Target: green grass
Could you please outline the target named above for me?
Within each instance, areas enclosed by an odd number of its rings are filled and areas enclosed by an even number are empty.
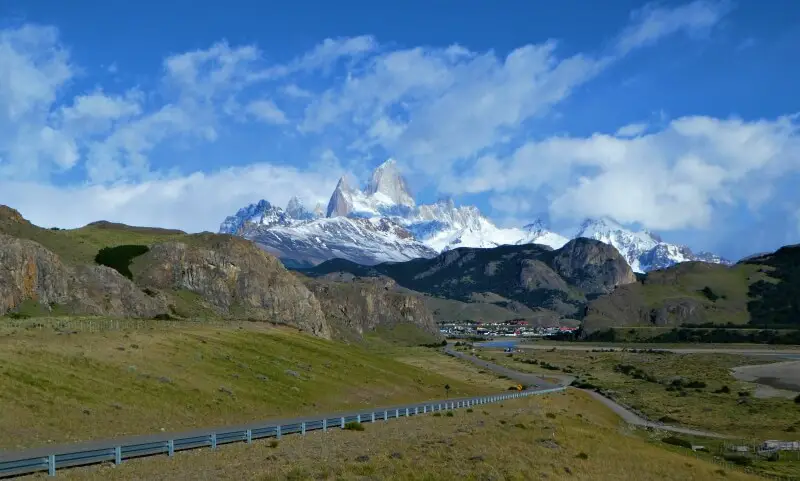
[[[785,429],[796,417],[797,407],[791,399],[778,398],[758,399],[749,395],[746,401],[740,401],[739,391],[752,391],[754,385],[736,380],[730,373],[730,368],[742,365],[768,363],[768,359],[724,354],[661,354],[622,352],[590,352],[559,350],[543,350],[522,354],[515,354],[512,358],[496,355],[496,362],[516,369],[545,375],[554,372],[522,360],[533,360],[558,367],[560,372],[566,372],[584,382],[599,387],[620,403],[633,408],[654,420],[665,418],[685,426],[739,436],[764,439],[782,439],[786,437]],[[707,386],[699,389],[687,387],[692,380]],[[683,378],[681,386],[669,388],[675,378]],[[731,392],[727,394],[715,392],[727,385]],[[618,369],[620,365],[630,366],[634,369]]]
[[[394,480],[401,481],[496,480],[523,481],[538,479],[584,481],[608,480],[625,481],[655,480],[666,481],[702,480],[707,481],[721,480],[740,481],[758,479],[737,470],[724,468],[686,452],[667,449],[621,428],[618,417],[580,391],[566,394],[532,397],[484,406],[485,414],[478,416],[455,410],[452,417],[428,415],[371,425],[363,432],[335,430],[310,432],[305,436],[285,436],[277,447],[269,447],[269,441],[226,445],[212,451],[206,449],[176,453],[175,457],[160,456],[128,461],[115,468],[98,466],[65,471],[59,475],[71,480],[92,481],[113,478],[118,480],[163,479],[182,481],[201,479],[212,473],[215,479],[292,480]]]
[[[60,329],[9,327],[0,329],[0,404],[0,448],[20,448],[52,442],[66,442],[114,436],[231,424],[306,413],[333,411],[442,398],[444,384],[450,384],[452,396],[476,395],[491,390],[404,363],[368,348],[319,339],[287,329],[248,323],[226,327],[222,324],[174,323],[175,328],[160,328],[157,322],[122,323],[123,329],[91,331],[92,319],[82,324],[76,322],[60,325]]]

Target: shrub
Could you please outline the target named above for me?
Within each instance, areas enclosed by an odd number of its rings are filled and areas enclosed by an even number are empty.
[[[269,443],[269,447],[272,448],[277,448],[279,445],[279,441],[277,440],[271,440]]]
[[[364,426],[359,422],[354,421],[346,423],[344,428],[345,430],[358,431],[364,431]]]
[[[722,456],[727,461],[740,466],[748,466],[752,464],[752,459],[748,456],[741,454],[727,453]]]
[[[468,413],[473,413],[473,409],[471,408],[469,408],[465,411]]]
[[[434,411],[433,416],[437,417],[441,417],[441,412],[435,412]]]
[[[730,392],[730,388],[726,385],[725,385],[720,388],[714,391],[714,393],[729,394]]]
[[[455,414],[451,411],[447,411],[446,414],[447,417],[453,417],[454,415]]]
[[[798,395],[798,396],[794,398],[794,402],[800,404],[800,395]]]
[[[110,267],[129,279],[133,278],[132,272],[129,270],[130,265],[135,258],[148,252],[149,248],[144,245],[122,245],[114,247],[107,247],[100,249],[95,258],[95,262],[100,265]]]
[[[582,452],[577,455],[576,454],[576,458],[584,460],[588,459],[588,455],[586,453]]]
[[[701,381],[692,381],[685,385],[685,387],[690,388],[698,389],[702,389],[706,387],[706,383]]]
[[[689,441],[679,437],[675,436],[669,436],[662,439],[662,442],[672,445],[686,448],[691,449],[693,444]]]

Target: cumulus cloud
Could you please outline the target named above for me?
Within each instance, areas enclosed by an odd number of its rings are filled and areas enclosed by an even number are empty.
[[[640,135],[646,131],[648,127],[646,123],[631,123],[633,124],[628,124],[619,128],[615,135],[619,137],[634,137]]]
[[[258,119],[265,122],[275,124],[286,124],[288,121],[284,112],[277,107],[273,101],[264,99],[251,102],[246,109],[249,114]]]
[[[702,228],[708,226],[716,207],[740,203],[754,209],[771,197],[770,185],[783,175],[797,172],[800,168],[800,123],[797,115],[748,122],[734,118],[723,120],[700,116],[675,119],[663,130],[634,138],[597,134],[587,138],[563,137],[526,143],[506,158],[485,157],[480,160],[475,170],[462,176],[454,175],[446,185],[447,190],[456,193],[491,192],[497,194],[521,189],[551,197],[550,211],[555,217],[570,218],[611,216],[624,223],[640,223],[651,229]]]
[[[327,202],[327,196],[335,187],[338,171],[317,170],[313,171],[261,163],[239,168],[229,168],[210,173],[201,173],[135,182],[70,186],[57,186],[33,182],[0,182],[1,201],[13,206],[35,224],[45,226],[78,227],[101,219],[124,222],[128,224],[178,228],[193,232],[208,230],[215,231],[223,219],[245,205],[266,197],[277,205],[285,206],[291,196],[296,195],[312,206],[317,202]]]

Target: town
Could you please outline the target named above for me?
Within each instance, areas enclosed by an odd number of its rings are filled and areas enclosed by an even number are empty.
[[[577,330],[577,327],[554,326],[543,327],[539,326],[531,326],[528,321],[521,319],[505,320],[507,321],[485,322],[464,320],[458,321],[439,321],[440,332],[450,338],[484,338],[489,339],[497,337],[525,337],[538,338],[554,336],[560,334],[571,333]]]

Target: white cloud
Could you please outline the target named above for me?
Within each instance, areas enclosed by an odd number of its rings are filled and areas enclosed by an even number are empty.
[[[208,174],[196,173],[186,176],[152,180],[136,183],[119,183],[107,185],[87,185],[63,187],[31,182],[0,182],[3,202],[15,207],[27,218],[36,224],[44,226],[77,227],[100,219],[130,224],[178,228],[193,232],[207,230],[216,231],[221,221],[243,206],[263,198],[282,206],[286,204],[291,196],[296,195],[313,206],[316,202],[327,202],[327,195],[334,190],[337,177],[337,171],[308,171],[265,164],[255,164],[246,167],[226,169]]]
[[[687,4],[672,8],[662,7],[655,3],[651,3],[639,10],[633,12],[631,16],[632,24],[622,32],[617,41],[616,46],[618,53],[623,55],[634,49],[651,44],[663,37],[682,31],[692,34],[699,34],[707,31],[721,20],[733,8],[729,0],[696,0]]]
[[[618,129],[615,135],[619,137],[635,137],[640,135],[646,131],[648,127],[648,125],[644,123],[633,123],[621,127]]]
[[[767,188],[784,175],[800,171],[800,118],[796,115],[750,122],[734,119],[722,120],[699,116],[676,119],[664,130],[630,139],[599,134],[586,138],[565,137],[527,143],[505,159],[486,157],[480,160],[474,170],[465,175],[451,177],[444,187],[451,192],[493,192],[497,194],[521,190],[536,195],[550,194],[552,200],[550,211],[556,218],[572,218],[609,216],[626,223],[638,222],[651,229],[703,228],[708,226],[716,207],[740,203],[756,208],[775,194]]]
[[[312,97],[312,93],[306,90],[301,88],[295,84],[288,84],[281,89],[283,93],[291,97],[298,98],[308,98]]]
[[[285,113],[277,107],[273,101],[263,99],[249,103],[246,108],[247,113],[258,119],[267,123],[276,124],[284,124],[288,123]]]

